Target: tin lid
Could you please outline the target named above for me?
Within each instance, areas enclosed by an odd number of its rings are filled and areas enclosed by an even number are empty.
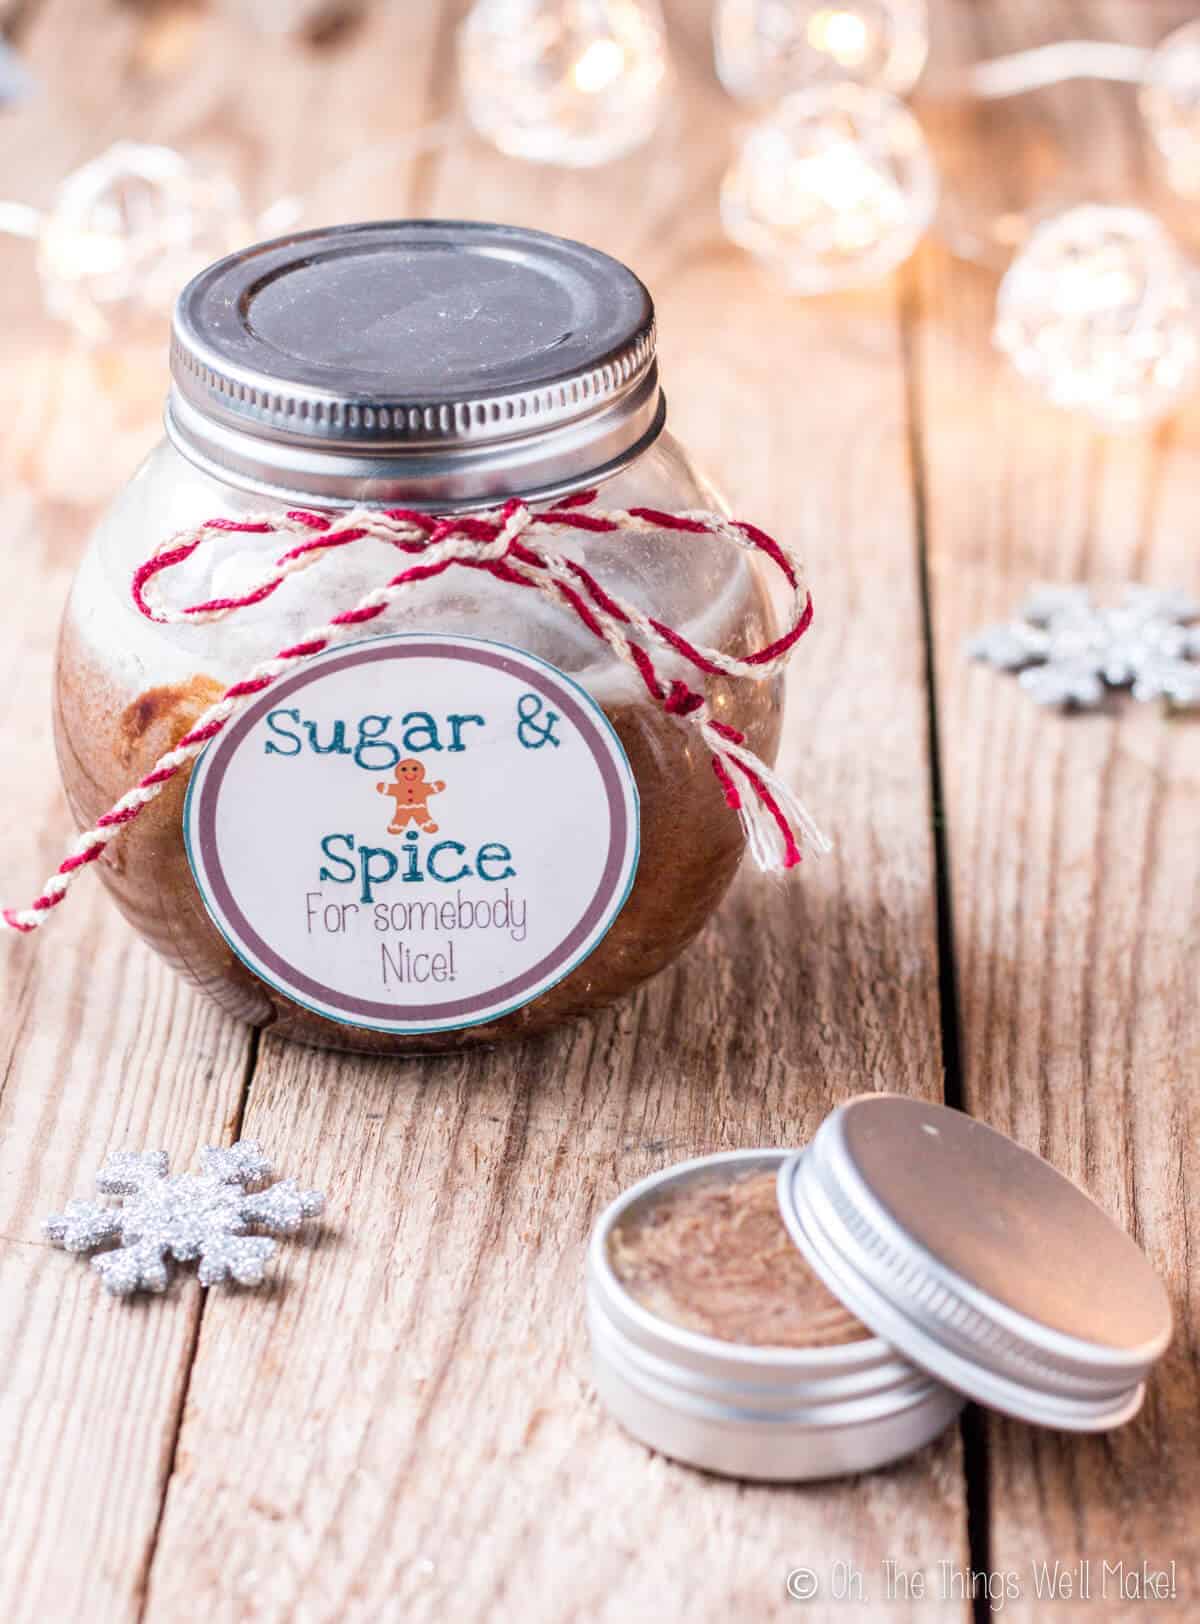
[[[866,1325],[930,1374],[968,1396],[1018,1418],[1068,1430],[1091,1431],[1116,1426],[1136,1413],[1144,1395],[1143,1378],[1171,1339],[1171,1311],[1166,1291],[1140,1248],[1081,1190],[1042,1159],[987,1125],[951,1108],[894,1095],[864,1095],[846,1103],[825,1120],[809,1147],[789,1158],[779,1171],[779,1205],[791,1235],[821,1278]]]
[[[179,295],[173,322],[167,432],[182,454],[215,477],[259,492],[336,506],[397,503],[443,509],[476,506],[512,495],[543,499],[607,477],[632,460],[661,433],[665,412],[656,366],[653,303],[633,272],[595,249],[541,232],[491,224],[421,220],[344,225],[277,239],[228,256],[196,276]]]

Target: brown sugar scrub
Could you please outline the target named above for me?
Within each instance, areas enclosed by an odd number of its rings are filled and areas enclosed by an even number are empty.
[[[537,597],[475,577],[465,584],[430,582],[389,618],[389,629],[490,634],[545,658],[584,687],[604,710],[629,758],[640,798],[640,858],[633,888],[611,929],[579,967],[541,997],[500,1019],[443,1034],[412,1036],[335,1023],[289,999],[254,974],[231,949],[205,910],[189,865],[181,826],[187,778],[182,775],[111,845],[98,866],[107,887],[131,924],[180,973],[234,1015],[302,1043],[374,1053],[429,1052],[531,1034],[614,1001],[668,964],[699,931],[728,888],[744,852],[744,836],[702,749],[642,694],[628,672]],[[75,819],[85,828],[168,750],[246,667],[262,642],[298,635],[319,616],[318,581],[299,577],[273,616],[257,610],[249,627],[230,626],[221,642],[208,629],[153,626],[133,612],[126,583],[136,561],[138,537],[119,508],[101,528],[77,578],[62,627],[56,676],[55,729],[62,778]],[[590,544],[589,563],[632,597],[662,596],[670,576],[689,636],[741,653],[767,642],[777,626],[767,588],[746,560],[720,543],[650,537]],[[713,712],[745,733],[752,749],[769,762],[777,751],[782,719],[782,687],[713,677],[703,683]],[[658,499],[664,486],[686,489],[695,503],[703,491],[678,450],[660,443],[632,474],[613,481],[612,502]],[[173,515],[211,510],[215,493],[170,452]],[[193,594],[221,590],[220,566],[190,588]]]
[[[616,1226],[609,1240],[609,1258],[617,1279],[641,1306],[665,1321],[723,1342],[778,1348],[819,1348],[867,1340],[872,1333],[848,1312],[811,1269],[789,1234],[778,1209],[775,1170],[757,1170],[726,1179],[707,1177],[693,1180]]]
[[[722,517],[722,504],[666,429],[651,296],[629,269],[588,247],[518,227],[401,220],[337,227],[253,246],[206,269],[182,291],[174,317],[166,437],[113,503],[83,553],[63,619],[55,681],[55,734],[63,784],[86,845],[12,928],[31,931],[93,861],[121,910],[157,953],[230,1013],[299,1042],[377,1054],[432,1052],[534,1033],[617,1000],[670,963],[712,915],[748,847],[760,869],[793,868],[815,827],[773,767],[782,730],[783,663],[812,616],[802,571],[787,542]],[[416,787],[389,802],[404,764]]]
[[[866,1470],[910,1453],[941,1431],[963,1407],[961,1396],[916,1366],[829,1296],[808,1264],[808,1231],[795,1197],[799,1173],[810,1151],[762,1148],[721,1152],[664,1168],[622,1191],[595,1220],[586,1262],[586,1299],[594,1382],[602,1404],[630,1435],[664,1456],[713,1472],[754,1481],[808,1481]]]

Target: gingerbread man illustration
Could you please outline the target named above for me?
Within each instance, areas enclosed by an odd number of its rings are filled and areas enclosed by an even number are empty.
[[[410,822],[430,834],[438,832],[438,825],[433,820],[427,803],[430,796],[442,792],[446,787],[443,781],[427,782],[425,766],[417,759],[407,758],[399,762],[395,769],[394,782],[387,784],[381,782],[376,784],[377,792],[393,797],[395,806],[388,832],[395,834],[402,833]]]

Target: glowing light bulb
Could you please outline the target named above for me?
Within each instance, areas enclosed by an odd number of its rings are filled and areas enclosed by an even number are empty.
[[[1167,180],[1176,191],[1189,198],[1200,197],[1200,22],[1191,22],[1168,35],[1151,56],[1139,96],[1140,109],[1149,132],[1164,162]]]
[[[1192,388],[1200,359],[1197,319],[1183,258],[1159,221],[1140,210],[1085,204],[1041,224],[1009,268],[999,288],[994,343],[1053,404],[1086,411],[1107,427],[1132,427],[1152,422],[1168,414]]]
[[[872,33],[863,17],[855,12],[821,7],[810,19],[806,31],[807,40],[814,50],[827,57],[841,70],[848,71],[862,67],[868,56],[872,41]]]
[[[813,84],[847,79],[902,95],[912,88],[921,74],[929,49],[929,30],[925,0],[838,0],[820,5],[811,0],[719,0],[713,16],[717,73],[730,93],[743,100],[766,101]]]
[[[592,166],[623,156],[646,142],[657,125],[668,68],[665,31],[657,0],[478,0],[459,31],[460,72],[467,113],[478,132],[508,155],[569,166]]]
[[[122,142],[70,174],[60,187],[53,209],[41,220],[37,234],[37,266],[48,310],[91,340],[101,340],[136,316],[168,310],[183,283],[206,264],[246,241],[252,235],[236,185],[224,172],[188,159],[169,148]]]
[[[751,129],[722,187],[721,210],[726,233],[784,279],[795,292],[815,294],[876,280],[909,257],[931,220],[937,200],[937,175],[919,126],[904,106],[887,93],[850,84],[840,84],[794,93]]]
[[[618,79],[624,68],[625,52],[621,45],[614,39],[598,39],[588,46],[573,68],[573,77],[576,87],[585,94],[594,95],[610,87]]]

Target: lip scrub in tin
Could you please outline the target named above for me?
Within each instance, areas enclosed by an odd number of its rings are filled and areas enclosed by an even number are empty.
[[[1020,1419],[1069,1430],[1099,1431],[1125,1423],[1141,1408],[1146,1374],[1170,1341],[1171,1311],[1165,1291],[1141,1250],[1076,1185],[1001,1133],[955,1110],[898,1096],[865,1094],[834,1111],[805,1150],[762,1149],[721,1153],[670,1167],[623,1192],[597,1221],[587,1260],[587,1300],[596,1387],[610,1411],[632,1435],[668,1456],[715,1472],[758,1480],[804,1480],[866,1470],[908,1455],[940,1434],[969,1396]]]

